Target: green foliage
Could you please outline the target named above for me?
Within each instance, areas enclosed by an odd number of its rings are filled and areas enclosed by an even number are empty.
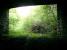
[[[13,37],[17,36],[15,37],[20,36],[30,36],[30,34],[32,38],[35,37],[33,38],[38,37],[42,37],[43,36],[49,38],[54,38],[56,35],[53,34],[57,34],[57,6],[55,5],[39,5],[35,7],[38,7],[34,9],[31,13],[32,14],[27,17],[28,18],[23,19],[25,18],[20,19],[19,17],[20,17],[17,13],[15,8],[9,10],[9,35],[11,36],[15,36]],[[40,33],[35,33],[31,30],[34,29],[32,27],[35,26],[40,26],[44,28],[44,31],[43,29],[44,34]],[[20,22],[20,23],[19,24],[19,22]]]

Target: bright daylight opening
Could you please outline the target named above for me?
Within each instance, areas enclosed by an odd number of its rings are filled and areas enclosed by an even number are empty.
[[[47,38],[55,37],[51,35],[56,34],[57,34],[57,5],[56,4],[54,5],[39,5],[29,6],[25,6],[13,8],[9,9],[9,36],[18,37],[22,36],[23,38],[23,36],[28,37],[36,38],[37,37],[49,37]]]
[[[33,9],[31,9],[36,7],[34,6],[25,6],[23,7],[17,7],[16,10],[19,15],[24,17],[28,17],[29,14],[30,16],[30,12],[31,14]]]

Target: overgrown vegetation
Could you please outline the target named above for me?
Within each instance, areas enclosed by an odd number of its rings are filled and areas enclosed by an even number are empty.
[[[26,16],[28,17],[20,16],[18,14],[16,8],[13,8],[9,10],[9,36],[16,37],[25,37],[23,36],[27,37],[36,38],[42,37],[49,38],[55,38],[57,34],[57,5],[35,5],[37,6],[33,6],[35,7],[30,9],[33,9],[31,10],[30,15]]]

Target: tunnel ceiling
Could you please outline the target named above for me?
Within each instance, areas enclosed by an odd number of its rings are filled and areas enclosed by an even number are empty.
[[[1,0],[0,3],[0,7],[5,8],[12,8],[18,6],[20,6],[23,5],[21,6],[30,5],[43,4],[54,4],[58,2],[55,0],[47,0],[49,1],[45,0]]]

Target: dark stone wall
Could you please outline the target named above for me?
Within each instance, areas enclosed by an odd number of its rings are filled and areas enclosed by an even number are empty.
[[[8,14],[7,16],[8,11],[5,9],[0,9],[0,35],[2,36],[6,36],[7,33],[8,35],[8,24],[9,26],[8,22],[9,24],[8,18]]]

